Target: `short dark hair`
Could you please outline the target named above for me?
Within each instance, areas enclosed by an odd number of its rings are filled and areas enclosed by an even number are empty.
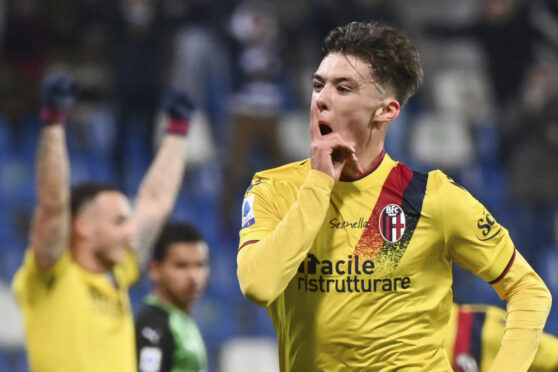
[[[71,189],[71,214],[72,218],[75,217],[84,204],[90,201],[95,198],[98,194],[102,192],[109,191],[122,192],[116,187],[108,184],[96,182],[83,182],[73,186]]]
[[[332,29],[324,40],[322,47],[322,58],[332,53],[339,53],[359,57],[370,63],[372,76],[382,87],[393,92],[401,105],[405,104],[422,83],[423,73],[420,63],[420,57],[417,49],[401,29],[378,22],[352,22],[344,26]]]
[[[196,228],[189,224],[181,222],[168,222],[163,228],[155,245],[152,256],[152,261],[160,262],[164,260],[172,243],[183,242],[185,243],[205,241],[201,233]]]

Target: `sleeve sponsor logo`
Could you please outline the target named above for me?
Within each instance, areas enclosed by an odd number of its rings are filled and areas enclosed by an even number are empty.
[[[255,215],[253,207],[254,200],[254,196],[253,194],[248,196],[244,199],[242,206],[242,229],[246,228],[253,225],[255,222]]]
[[[162,357],[162,353],[161,349],[154,347],[144,347],[140,350],[139,357],[139,372],[157,372],[160,370]]]
[[[477,220],[477,228],[476,237],[481,241],[485,241],[489,240],[498,235],[502,228],[502,227],[487,210],[483,211],[484,216]]]

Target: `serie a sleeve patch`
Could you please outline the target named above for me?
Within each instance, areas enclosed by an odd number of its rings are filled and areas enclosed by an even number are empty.
[[[244,198],[244,200],[242,206],[242,229],[246,228],[254,224],[255,222],[255,215],[253,207],[254,199],[254,195],[252,194]]]

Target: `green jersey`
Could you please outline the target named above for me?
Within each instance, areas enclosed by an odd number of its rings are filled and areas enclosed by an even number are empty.
[[[160,300],[152,295],[148,295],[145,300],[145,304],[136,317],[136,335],[139,372],[200,372],[208,370],[206,353],[204,343],[195,321],[186,313]]]

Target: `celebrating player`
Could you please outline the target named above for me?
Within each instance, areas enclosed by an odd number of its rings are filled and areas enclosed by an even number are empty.
[[[475,198],[440,171],[421,174],[390,158],[383,148],[388,125],[398,116],[402,107],[420,86],[423,77],[418,51],[401,30],[383,24],[354,22],[332,30],[324,41],[322,61],[313,76],[313,89],[310,112],[311,158],[256,174],[243,202],[238,261],[238,276],[242,292],[256,304],[267,307],[278,335],[281,371],[419,370],[424,371],[452,371],[443,344],[452,304],[452,260],[470,270],[491,284],[507,305],[506,335],[492,366],[493,371],[526,371],[533,360],[551,304],[551,296],[546,286],[515,248],[507,232]]]
[[[30,234],[30,243],[22,266],[17,273],[13,285],[24,318],[30,367],[33,372],[50,371],[137,371],[133,322],[127,288],[138,279],[140,266],[145,260],[162,225],[172,209],[181,184],[185,160],[182,154],[193,106],[187,95],[175,91],[168,95],[163,107],[169,117],[168,129],[154,161],[140,185],[135,207],[133,211],[127,198],[114,187],[96,183],[82,183],[69,189],[69,168],[64,125],[68,111],[74,99],[75,85],[66,75],[46,78],[43,84],[43,107],[41,117],[44,123],[39,139],[36,169],[38,199]]]

